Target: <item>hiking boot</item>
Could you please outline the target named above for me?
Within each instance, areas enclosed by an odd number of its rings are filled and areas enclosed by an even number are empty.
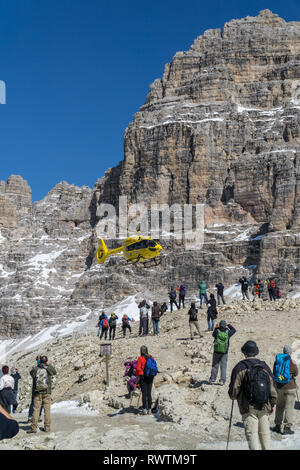
[[[221,380],[219,381],[219,385],[223,386],[224,384],[225,386],[225,381]]]
[[[283,433],[285,435],[290,435],[294,434],[294,431],[289,427],[285,427]]]
[[[50,428],[43,428],[42,431],[46,433],[49,433],[51,431]]]
[[[209,385],[214,384],[215,381],[212,381],[210,378],[208,381],[208,384],[211,384]]]
[[[149,409],[148,411],[147,409],[147,414],[150,415],[151,413],[151,409]]]
[[[147,409],[142,409],[141,413],[142,415],[146,415],[147,413]]]
[[[31,423],[32,421],[32,417],[29,417],[27,423]]]
[[[274,428],[271,429],[272,431],[277,433],[281,434],[281,426],[277,424],[276,424]]]
[[[37,431],[32,430],[34,429],[29,429],[27,432],[27,434],[37,433]]]

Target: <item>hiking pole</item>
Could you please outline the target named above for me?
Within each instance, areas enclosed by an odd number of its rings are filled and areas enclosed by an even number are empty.
[[[141,393],[141,390],[138,398],[137,409],[139,406],[139,402],[141,395],[142,391]]]
[[[297,388],[298,390],[298,386],[296,382],[295,377],[293,377],[294,382],[296,386],[296,392],[297,400],[299,403],[299,398]]]
[[[234,405],[234,400],[232,400],[232,404],[230,418],[228,433],[227,439],[226,450],[228,450],[229,441],[230,435],[231,426],[232,422],[233,409]]]

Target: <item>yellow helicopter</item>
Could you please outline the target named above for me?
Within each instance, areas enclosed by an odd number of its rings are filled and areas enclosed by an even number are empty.
[[[109,251],[102,237],[99,241],[99,246],[96,255],[99,264],[104,264],[106,260],[109,256],[122,253],[128,263],[131,264],[142,263],[145,267],[150,266],[156,266],[160,264],[161,260],[158,256],[163,249],[161,245],[149,237],[136,235],[138,236],[129,237],[122,243],[122,247],[110,250]]]

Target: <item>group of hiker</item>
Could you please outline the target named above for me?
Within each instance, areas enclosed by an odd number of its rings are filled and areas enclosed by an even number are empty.
[[[144,299],[138,304],[139,314],[139,336],[147,336],[149,333],[149,320],[152,319],[153,335],[159,335],[159,324],[160,318],[168,309],[166,302],[161,305],[154,301],[152,307]],[[104,337],[105,340],[114,340],[115,338],[118,316],[112,312],[109,318],[103,310],[100,316],[97,324],[98,330],[97,334],[100,338],[100,340]],[[126,314],[124,314],[121,319],[121,328],[123,337],[126,337],[126,331],[129,330],[129,334],[132,334],[131,322],[135,322],[135,318],[131,318]]]
[[[251,290],[253,297],[253,302],[257,299],[261,299],[266,300],[269,298],[270,301],[276,301],[282,297],[282,291],[279,286],[273,278],[269,278],[264,281],[259,279],[253,283],[252,290],[250,284],[246,277],[244,277],[238,280],[241,285],[241,289],[243,300],[250,300],[249,291]]]

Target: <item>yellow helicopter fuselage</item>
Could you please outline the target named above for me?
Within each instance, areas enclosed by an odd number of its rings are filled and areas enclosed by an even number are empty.
[[[116,249],[108,250],[103,239],[100,239],[99,243],[99,247],[96,254],[97,259],[100,264],[104,264],[105,260],[111,255],[118,254],[122,254],[129,263],[145,262],[145,261],[153,259],[157,257],[162,249],[162,246],[149,237],[141,236],[133,236],[127,238],[122,244],[122,246]]]

